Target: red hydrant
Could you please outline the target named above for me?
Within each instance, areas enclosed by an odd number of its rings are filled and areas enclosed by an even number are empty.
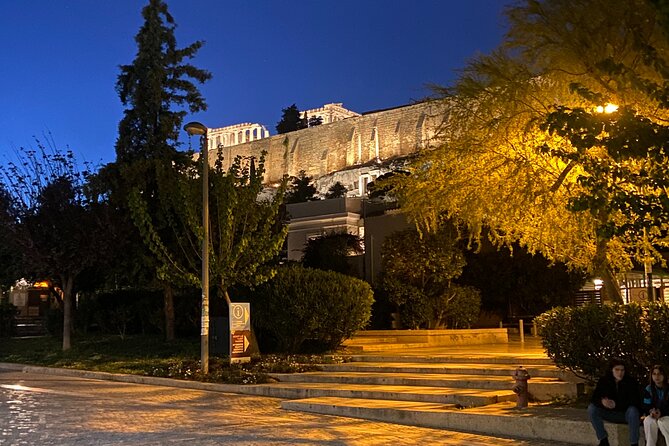
[[[528,388],[528,381],[530,377],[529,373],[522,366],[518,366],[513,375],[512,375],[515,380],[515,383],[512,389],[517,395],[517,408],[524,408],[528,406],[529,395]]]

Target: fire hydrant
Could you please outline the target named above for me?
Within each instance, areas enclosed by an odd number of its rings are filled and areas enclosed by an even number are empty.
[[[517,408],[524,408],[528,406],[529,395],[528,388],[528,381],[530,378],[530,376],[526,369],[519,365],[512,376],[515,380],[515,383],[512,389],[517,395]]]

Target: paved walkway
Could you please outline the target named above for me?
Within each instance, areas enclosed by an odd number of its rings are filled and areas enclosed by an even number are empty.
[[[223,444],[246,445],[415,445],[541,446],[550,443],[508,439],[331,416],[308,414],[281,410],[277,399],[271,398],[237,395],[220,392],[94,380],[36,373],[25,373],[0,369],[0,445],[38,445],[43,446],[66,445],[167,445],[211,446]]]

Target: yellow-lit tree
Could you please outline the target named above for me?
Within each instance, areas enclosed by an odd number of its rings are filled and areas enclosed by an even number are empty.
[[[664,85],[669,64],[669,44],[659,10],[648,0],[524,0],[507,9],[509,28],[504,43],[491,54],[480,56],[468,64],[454,87],[437,89],[448,110],[437,149],[424,152],[413,165],[410,176],[392,179],[404,209],[424,231],[434,230],[445,217],[462,223],[473,240],[485,232],[498,245],[522,244],[531,252],[542,252],[549,260],[560,260],[574,267],[584,268],[604,279],[609,300],[621,300],[614,272],[629,268],[634,257],[646,251],[651,243],[641,243],[639,236],[643,225],[628,229],[647,217],[642,209],[632,210],[623,201],[614,202],[613,183],[629,194],[627,204],[642,196],[666,196],[668,190],[658,183],[636,181],[646,162],[654,164],[656,173],[668,167],[661,137],[649,142],[643,150],[617,157],[614,150],[629,152],[627,145],[616,149],[610,130],[625,134],[627,143],[636,139],[631,122],[663,126],[669,118],[669,90]],[[655,245],[663,243],[665,221],[655,218],[644,227]],[[584,197],[600,196],[599,206],[584,206]],[[658,215],[669,210],[669,201],[657,199]],[[605,104],[617,104],[621,110],[607,115],[615,107],[604,110]],[[613,166],[613,170],[593,169],[593,166]]]

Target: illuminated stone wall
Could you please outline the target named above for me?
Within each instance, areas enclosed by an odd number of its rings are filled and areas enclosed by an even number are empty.
[[[258,156],[263,151],[267,151],[265,180],[269,184],[279,181],[285,175],[296,175],[302,170],[316,179],[338,172],[362,166],[373,166],[377,163],[408,155],[424,147],[429,146],[444,116],[443,105],[433,102],[425,102],[366,114],[331,123],[222,148],[225,159],[224,165],[226,169],[235,156]],[[210,153],[210,163],[214,161],[217,153],[213,149]]]

